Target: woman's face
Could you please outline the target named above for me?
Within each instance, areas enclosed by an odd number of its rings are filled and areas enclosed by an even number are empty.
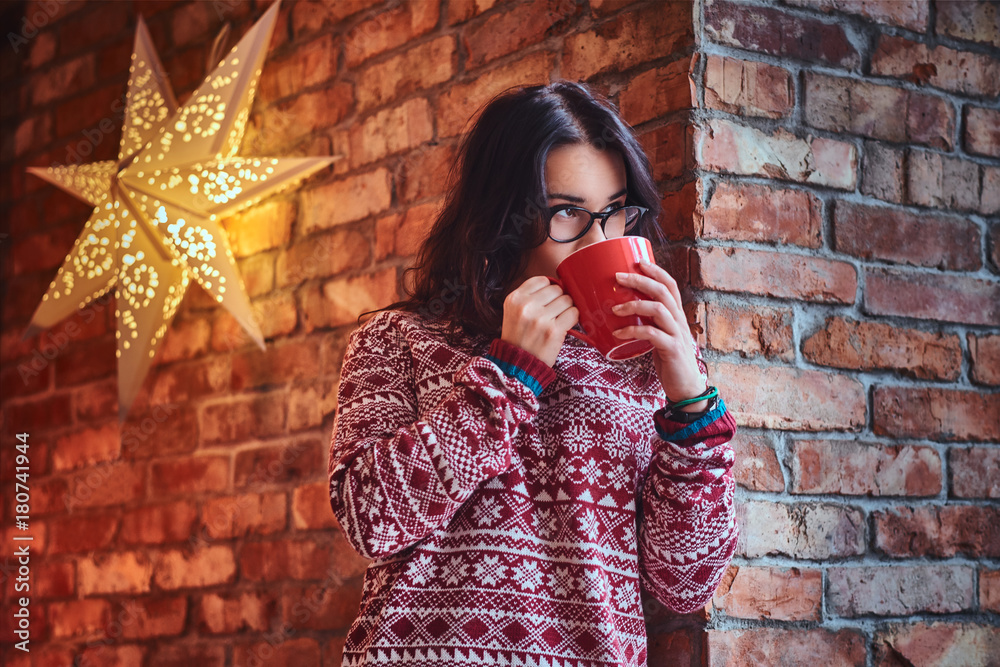
[[[558,147],[549,152],[544,171],[548,208],[567,204],[581,207],[593,212],[601,212],[624,205],[626,198],[626,173],[623,159],[618,152],[611,150],[598,150],[588,144],[571,144]],[[560,243],[548,238],[539,246],[529,251],[527,264],[519,282],[538,275],[556,276],[556,267],[565,257],[586,246],[606,239],[599,221],[595,220],[593,225],[583,237],[572,242]]]

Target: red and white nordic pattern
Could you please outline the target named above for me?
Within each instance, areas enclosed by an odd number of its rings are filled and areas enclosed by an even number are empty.
[[[733,553],[737,535],[734,517],[731,440],[736,425],[723,406],[694,428],[661,420],[661,425],[684,438],[674,444],[658,438],[652,416],[665,400],[647,357],[632,363],[608,363],[588,346],[568,336],[554,369],[556,376],[539,398],[483,356],[491,341],[466,337],[454,344],[410,313],[382,312],[353,334],[344,360],[330,462],[331,504],[349,540],[362,555],[374,559],[366,573],[360,612],[346,639],[344,666],[391,664],[429,666],[482,664],[581,667],[585,665],[645,665],[646,639],[639,593],[640,581],[656,597],[677,611],[691,611],[709,600]],[[638,536],[636,530],[639,511],[644,515]]]

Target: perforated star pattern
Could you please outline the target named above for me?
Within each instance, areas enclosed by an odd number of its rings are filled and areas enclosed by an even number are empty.
[[[280,3],[276,1],[182,106],[178,106],[143,20],[139,19],[132,58],[118,161],[104,161],[91,164],[28,169],[95,208],[33,316],[32,327],[46,329],[114,287],[116,299],[119,412],[123,419],[138,392],[159,345],[191,281],[196,281],[236,318],[261,348],[264,344],[220,220],[302,180],[332,162],[334,158],[263,158],[237,157]]]

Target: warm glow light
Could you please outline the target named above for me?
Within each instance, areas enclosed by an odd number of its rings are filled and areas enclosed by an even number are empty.
[[[264,344],[220,220],[239,211],[327,166],[334,158],[255,158],[237,157],[280,3],[276,1],[182,106],[178,106],[142,18],[138,21],[118,160],[29,170],[95,207],[31,320],[34,328],[47,328],[114,287],[116,296],[119,414],[124,419],[191,280],[195,280],[234,316],[262,349]]]

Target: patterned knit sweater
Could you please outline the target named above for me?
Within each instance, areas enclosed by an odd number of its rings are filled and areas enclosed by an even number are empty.
[[[584,343],[568,336],[553,369],[519,348],[499,341],[464,336],[458,345],[415,314],[387,310],[377,315],[351,336],[343,365],[330,462],[331,505],[349,541],[361,555],[373,559],[365,575],[359,616],[347,634],[343,665],[523,665],[571,667],[646,664],[646,639],[640,585],[673,610],[687,612],[702,606],[711,596],[732,556],[738,532],[734,521],[731,437],[736,427],[723,402],[693,425],[671,422],[659,411],[665,400],[648,355],[632,362],[609,362]]]

